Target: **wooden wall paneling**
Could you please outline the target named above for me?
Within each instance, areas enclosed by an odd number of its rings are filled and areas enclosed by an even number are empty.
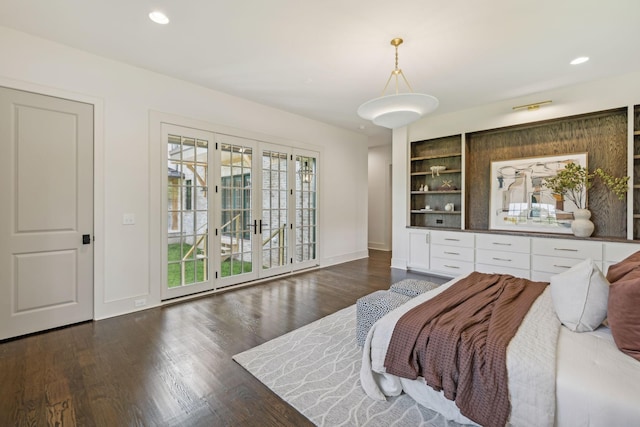
[[[633,197],[633,239],[640,239],[640,105],[635,105],[633,112],[633,127],[634,131],[633,140],[633,182],[631,183],[633,186],[633,190],[631,193]]]
[[[627,119],[626,108],[613,110],[513,127],[472,133],[466,135],[466,228],[473,230],[487,230],[489,225],[490,177],[490,162],[522,158],[548,156],[584,152],[588,152],[588,166],[590,171],[600,167],[618,176],[627,174]],[[597,183],[588,191],[588,201],[595,227],[593,237],[605,237],[626,238],[626,213],[625,202],[620,200],[601,184]]]

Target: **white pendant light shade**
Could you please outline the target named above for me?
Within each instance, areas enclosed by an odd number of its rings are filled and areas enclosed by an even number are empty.
[[[439,104],[438,99],[431,95],[415,93],[412,90],[402,70],[398,68],[398,46],[404,42],[401,38],[393,38],[390,43],[395,47],[395,67],[390,76],[383,90],[381,97],[373,99],[364,103],[358,108],[357,112],[360,117],[367,120],[371,120],[374,124],[392,129],[405,126],[417,120],[436,109]],[[384,95],[390,81],[395,77],[395,94],[390,95]],[[399,75],[410,91],[409,93],[399,93]]]
[[[388,95],[373,99],[362,104],[357,111],[359,116],[367,120],[371,120],[376,125],[392,129],[408,125],[433,111],[438,107],[439,103],[438,99],[432,95],[413,93],[398,94]]]

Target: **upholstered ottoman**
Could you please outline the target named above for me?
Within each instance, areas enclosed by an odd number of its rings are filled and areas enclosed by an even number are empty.
[[[391,285],[390,290],[397,293],[411,297],[415,297],[421,294],[440,286],[440,284],[434,283],[429,281],[414,279],[405,279]]]
[[[363,346],[368,332],[372,325],[378,320],[388,313],[411,299],[411,297],[394,292],[380,290],[365,296],[357,300],[356,307],[356,338],[359,346]]]

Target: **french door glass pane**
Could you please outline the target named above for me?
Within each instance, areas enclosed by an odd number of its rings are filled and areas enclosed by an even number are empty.
[[[295,224],[296,238],[295,258],[296,262],[301,262],[316,259],[316,183],[317,177],[316,158],[307,156],[296,156],[296,220]]]
[[[208,235],[208,141],[176,135],[169,135],[167,146],[167,173],[168,255],[168,287],[171,288],[208,281],[207,266],[209,256],[207,247]]]
[[[287,154],[278,152],[265,150],[262,155],[262,233],[261,237],[262,251],[262,269],[268,269],[286,265],[288,254],[288,231],[287,226],[288,222],[287,211],[287,183],[288,169]]]
[[[221,144],[221,244],[220,248],[221,260],[221,276],[226,277],[251,272],[253,268],[253,262],[251,250],[251,238],[253,231],[251,188],[252,148],[230,144]]]

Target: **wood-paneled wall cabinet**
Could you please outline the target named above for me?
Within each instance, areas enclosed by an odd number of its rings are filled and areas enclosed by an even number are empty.
[[[410,157],[410,222],[410,226],[441,228],[460,229],[462,225],[462,193],[463,187],[462,135],[455,135],[434,139],[411,142]]]
[[[633,147],[633,225],[633,239],[636,240],[640,239],[640,105],[636,105],[634,108],[633,118],[634,122]]]

